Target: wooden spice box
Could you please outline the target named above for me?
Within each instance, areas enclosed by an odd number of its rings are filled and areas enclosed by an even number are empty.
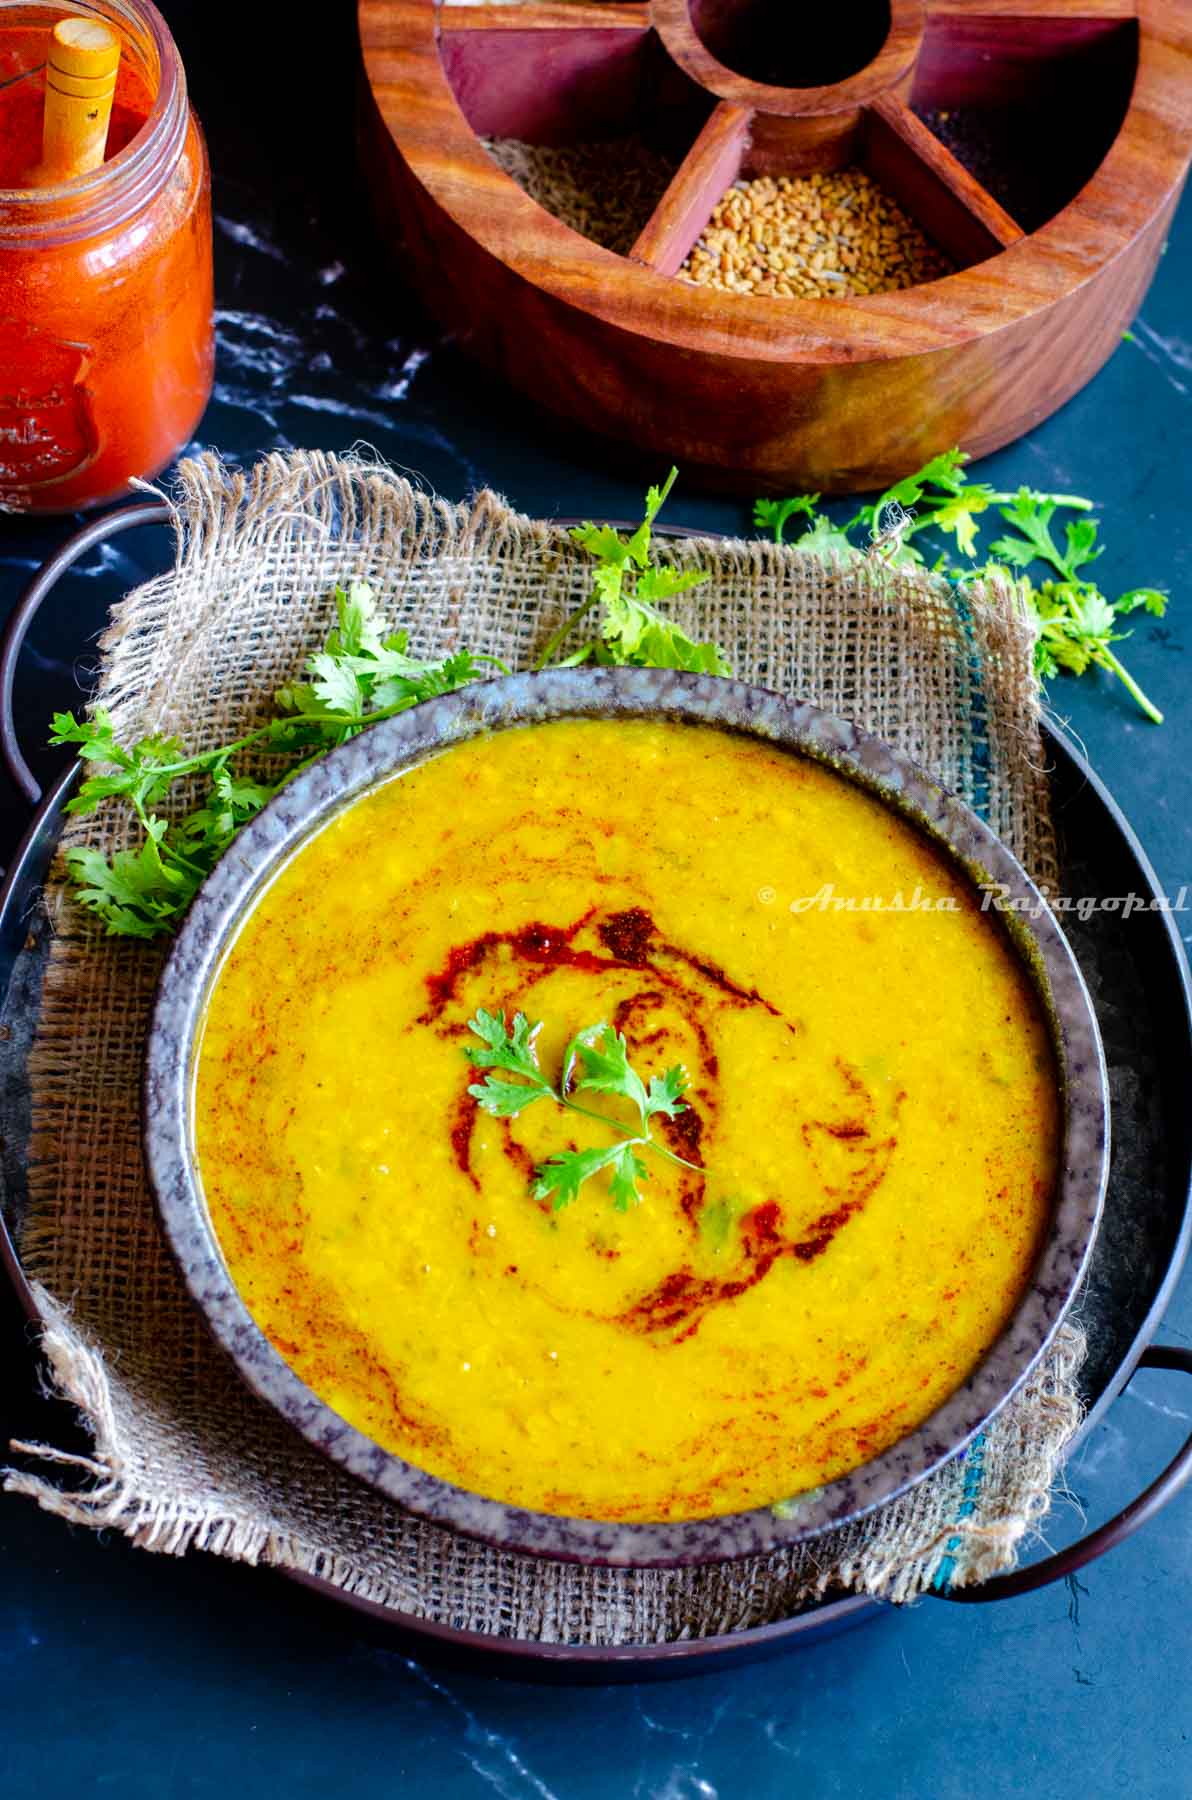
[[[367,91],[362,141],[375,196],[429,305],[471,351],[535,401],[657,464],[666,457],[721,488],[844,491],[882,486],[954,442],[979,455],[1010,441],[1065,402],[1106,360],[1143,297],[1192,155],[1192,7],[1179,0],[852,0],[810,20],[787,0],[555,0],[546,4],[436,5],[434,0],[359,0]],[[719,202],[735,181],[862,168],[942,252],[953,272],[918,285],[836,298],[718,290],[679,274]],[[528,145],[606,144],[610,187],[626,142],[641,139],[674,173],[622,255],[540,206],[494,159],[485,139]]]

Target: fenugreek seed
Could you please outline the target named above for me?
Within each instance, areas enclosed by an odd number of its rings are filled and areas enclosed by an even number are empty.
[[[875,293],[937,279],[950,267],[910,219],[862,170],[740,181],[722,197],[682,272],[690,279],[728,293],[839,298],[846,293]]]

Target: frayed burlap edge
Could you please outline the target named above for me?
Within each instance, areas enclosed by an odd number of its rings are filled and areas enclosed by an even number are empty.
[[[863,1520],[832,1537],[834,1555],[826,1562],[814,1541],[800,1559],[789,1554],[716,1567],[697,1576],[737,1587],[732,1606],[717,1623],[716,1633],[750,1629],[845,1591],[903,1604],[936,1585],[945,1559],[953,1566],[948,1587],[975,1585],[1014,1566],[1021,1542],[1039,1529],[1049,1510],[1064,1447],[1079,1427],[1083,1411],[1074,1388],[1087,1349],[1082,1329],[1070,1320],[1059,1331],[1052,1352],[993,1428],[994,1448],[982,1456],[983,1485],[972,1509],[940,1525],[938,1499],[923,1505],[926,1487],[893,1504],[886,1514],[901,1513],[897,1529],[875,1530],[873,1519]],[[197,1550],[313,1575],[374,1604],[422,1617],[430,1616],[404,1586],[375,1577],[349,1556],[216,1507],[150,1502],[128,1471],[104,1356],[47,1291],[34,1283],[33,1292],[43,1323],[40,1345],[47,1364],[50,1391],[73,1404],[95,1445],[91,1456],[68,1453],[42,1443],[16,1440],[10,1448],[39,1462],[80,1471],[94,1482],[85,1490],[67,1491],[55,1479],[17,1470],[6,1471],[4,1490],[32,1498],[41,1509],[68,1522],[97,1530],[116,1529],[138,1548],[175,1556]],[[691,1571],[646,1571],[644,1579],[653,1583],[691,1582]],[[569,1570],[576,1586],[618,1572]],[[713,1635],[681,1627],[673,1637]],[[572,1641],[543,1633],[542,1642]],[[1011,1490],[1015,1510],[1007,1511],[1007,1489]]]
[[[645,1642],[745,1629],[844,1589],[904,1601],[945,1578],[960,1587],[1012,1566],[1022,1539],[1042,1522],[1063,1450],[1080,1420],[1075,1381],[1084,1348],[1079,1326],[1066,1326],[1039,1370],[991,1424],[980,1444],[872,1518],[792,1551],[697,1571],[588,1570],[503,1555],[413,1521],[322,1462],[240,1387],[201,1332],[144,1205],[133,1093],[109,1091],[88,1111],[90,1188],[65,1153],[73,1099],[63,1093],[64,1039],[75,1039],[70,1075],[78,1073],[79,993],[146,1007],[158,961],[153,952],[104,939],[55,884],[48,899],[56,934],[46,986],[48,1007],[32,1065],[35,1111],[31,1222],[21,1249],[34,1276],[53,1386],[76,1406],[94,1444],[93,1457],[70,1458],[45,1445],[19,1447],[38,1461],[77,1467],[91,1485],[68,1492],[53,1476],[11,1470],[5,1485],[70,1521],[118,1529],[143,1548],[179,1553],[190,1548],[306,1571],[387,1607],[500,1635],[592,1643]],[[104,639],[100,695],[122,735],[182,728],[189,742],[216,741],[248,716],[324,633],[331,582],[359,575],[377,583],[395,623],[409,623],[417,648],[436,654],[462,639],[521,665],[586,588],[587,566],[558,528],[520,518],[487,493],[461,509],[424,497],[386,470],[340,458],[271,456],[248,474],[228,472],[208,457],[184,466],[174,502],[180,535],[175,569],[122,602]],[[704,542],[669,547],[673,561],[713,568],[715,580],[684,601],[687,629],[721,638],[739,673],[849,712],[979,799],[994,825],[1044,881],[1055,873],[1029,658],[1029,627],[1012,591],[976,588],[958,605],[943,583],[871,567],[844,569],[760,543]],[[101,1246],[135,1231],[173,1354],[201,1361],[203,1380],[224,1385],[209,1417],[189,1389],[174,1395],[120,1321],[97,1307],[87,1260],[63,1258],[64,1218],[128,1201],[136,1188],[136,1219],[104,1224]],[[114,844],[114,824],[82,821],[70,827],[71,840]],[[162,1485],[162,1445],[201,1479]],[[135,1089],[141,1045],[133,1030],[121,1062]],[[985,749],[975,757],[964,706],[980,715]],[[108,1296],[123,1314],[133,1281]],[[321,1505],[292,1505],[305,1483]]]

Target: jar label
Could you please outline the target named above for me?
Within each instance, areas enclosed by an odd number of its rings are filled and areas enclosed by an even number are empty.
[[[82,471],[95,455],[98,443],[89,390],[83,384],[93,358],[89,346],[58,339],[25,322],[0,318],[0,509],[17,510],[32,503],[34,497]]]

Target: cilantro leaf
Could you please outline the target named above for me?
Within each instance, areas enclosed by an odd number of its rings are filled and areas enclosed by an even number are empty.
[[[1028,568],[1037,558],[1037,551],[1031,543],[1021,538],[1002,537],[994,541],[990,546],[991,557],[1014,568]]]
[[[662,1076],[652,1077],[647,1090],[644,1114],[647,1119],[657,1115],[673,1118],[687,1109],[681,1098],[689,1084],[689,1078],[685,1069],[680,1065],[675,1065]]]
[[[532,1025],[521,1011],[514,1015],[511,1028],[507,1028],[503,1010],[492,1014],[481,1007],[474,1018],[468,1021],[468,1029],[481,1040],[481,1047],[465,1046],[464,1054],[475,1067],[499,1069],[522,1076],[522,1082],[510,1082],[490,1074],[483,1083],[472,1084],[467,1090],[487,1113],[500,1117],[514,1117],[538,1099],[557,1096],[539,1067],[535,1043],[541,1022]]]
[[[1084,511],[1091,510],[1091,503],[1073,496],[1047,495],[1022,487],[1009,504],[1000,507],[1001,516],[1020,535],[1000,538],[991,545],[991,555],[1023,568],[1037,559],[1046,562],[1065,580],[1075,580],[1080,567],[1096,559],[1102,552],[1095,545],[1098,527],[1095,521],[1087,518],[1068,522],[1065,529],[1065,548],[1061,552],[1050,529],[1052,520],[1058,508],[1075,506]]]
[[[954,539],[958,555],[975,560],[984,515],[996,506],[1005,529],[988,547],[988,562],[955,567],[946,548],[931,566],[935,572],[958,584],[982,575],[1017,575],[1017,589],[1035,627],[1034,667],[1040,679],[1049,680],[1063,670],[1077,675],[1097,666],[1119,678],[1147,717],[1158,723],[1163,717],[1122,664],[1112,647],[1124,635],[1114,629],[1115,619],[1140,609],[1159,618],[1166,610],[1167,596],[1156,588],[1134,588],[1111,600],[1084,573],[1102,553],[1090,500],[1073,494],[1045,494],[1022,486],[1015,495],[996,492],[989,484],[967,481],[965,453],[955,448],[930,459],[923,467],[889,487],[876,501],[863,504],[843,527],[816,511],[810,495],[786,501],[757,500],[753,521],[781,541],[787,520],[803,511],[813,523],[791,547],[854,559],[864,553],[855,538],[865,535],[883,562],[894,566],[928,562],[915,540],[932,531]],[[1037,586],[1030,572],[1040,563],[1050,572]],[[1064,520],[1061,544],[1056,535],[1060,513],[1077,514]]]
[[[73,814],[90,814],[105,799],[123,797],[135,806],[152,806],[158,804],[171,784],[183,750],[176,739],[153,735],[140,740],[131,750],[120,746],[114,739],[109,715],[100,708],[93,719],[78,721],[70,714],[55,714],[52,744],[74,744],[81,761],[107,765],[111,773],[89,775],[65,809]]]
[[[884,505],[893,502],[909,507],[916,505],[929,487],[936,487],[951,495],[959,494],[967,479],[963,471],[970,457],[958,448],[953,448],[930,459],[923,467],[886,490],[877,504],[878,510]]]
[[[314,678],[310,685],[312,695],[329,712],[357,719],[362,717],[367,696],[358,665],[365,660],[351,657],[339,658],[326,651],[312,656],[308,665],[309,671]]]
[[[467,1091],[478,1103],[485,1112],[497,1117],[514,1117],[538,1100],[550,1097],[551,1091],[547,1084],[532,1086],[524,1082],[510,1082],[489,1074],[484,1083],[470,1084]]]
[[[1062,669],[1079,676],[1095,665],[1120,678],[1144,713],[1156,723],[1162,723],[1162,715],[1134,681],[1110,646],[1126,635],[1113,630],[1120,608],[1089,583],[1071,582],[1045,582],[1032,596],[1032,609],[1036,625],[1035,670],[1046,679]],[[1136,590],[1144,595],[1156,590]],[[1147,606],[1145,598],[1136,604]]]
[[[464,1053],[472,1064],[479,1067],[497,1067],[520,1074],[534,1081],[544,1081],[538,1062],[535,1042],[541,1027],[540,1021],[532,1025],[520,1010],[514,1015],[511,1026],[507,1029],[504,1010],[493,1013],[479,1007],[474,1018],[468,1021],[468,1029],[481,1041],[482,1047],[467,1046]]]
[[[643,524],[646,528],[651,526],[674,485],[678,475],[677,467],[672,467],[661,487],[654,483],[648,487],[645,506]]]
[[[596,525],[589,522],[571,529],[572,540],[599,560],[602,565],[620,568],[630,556],[630,546],[612,525]]]
[[[617,1095],[628,1099],[641,1116],[647,1107],[647,1091],[640,1078],[629,1063],[625,1037],[606,1024],[602,1023],[589,1028],[573,1040],[565,1066],[565,1071],[576,1057],[582,1065],[585,1073],[575,1084],[576,1091],[589,1091]]]
[[[365,583],[356,583],[347,591],[335,590],[338,625],[329,635],[324,649],[309,658],[305,672],[313,678],[308,682],[292,683],[278,690],[275,699],[283,717],[273,723],[275,742],[288,721],[300,724],[316,722],[324,726],[323,749],[345,740],[377,716],[388,716],[477,679],[488,659],[460,651],[437,662],[418,661],[407,654],[407,634],[403,631],[381,638],[372,590]]]
[[[977,515],[988,507],[993,497],[992,491],[980,492],[974,490],[946,500],[932,510],[928,523],[931,527],[954,534],[960,551],[971,558],[976,552]]]
[[[532,1191],[535,1200],[551,1199],[553,1210],[560,1210],[577,1199],[583,1184],[604,1169],[619,1162],[626,1146],[615,1144],[610,1146],[559,1152],[552,1155],[536,1168],[537,1180]]]
[[[559,666],[572,667],[591,661],[603,666],[661,667],[724,675],[732,671],[718,645],[693,641],[658,605],[707,581],[707,571],[675,569],[650,561],[652,525],[678,474],[673,467],[664,485],[649,487],[643,521],[625,538],[613,526],[586,523],[571,529],[572,542],[596,559],[590,596],[552,634],[534,666],[539,670],[554,663],[573,628],[595,608],[600,609],[597,633],[587,642],[562,658]]]
[[[152,820],[152,829],[139,850],[117,850],[109,860],[93,848],[73,847],[64,854],[81,903],[102,918],[110,931],[148,939],[170,929],[174,913],[191,899],[199,881],[164,863],[159,848],[162,821]]]
[[[638,1183],[648,1177],[648,1171],[632,1141],[599,1148],[559,1152],[546,1159],[536,1170],[537,1180],[533,1189],[534,1199],[551,1199],[552,1210],[559,1211],[577,1199],[583,1184],[605,1169],[611,1170],[610,1192],[615,1210],[624,1211],[641,1200]]]
[[[1091,639],[1113,640],[1113,627],[1115,620],[1115,609],[1096,588],[1089,588],[1072,595],[1070,604],[1073,618],[1085,636]]]
[[[706,582],[709,578],[707,571],[681,571],[669,568],[652,566],[643,569],[636,582],[633,602],[647,616],[653,616],[662,625],[670,625],[670,621],[658,620],[658,614],[651,615],[650,606],[641,604],[663,601]]]
[[[122,749],[115,740],[110,715],[105,708],[97,707],[89,719],[77,720],[71,712],[53,714],[50,744],[54,746],[73,744],[77,746],[80,760],[100,760],[126,769],[132,760],[130,754]]]
[[[1128,591],[1119,596],[1114,603],[1115,611],[1119,614],[1128,614],[1140,608],[1154,616],[1161,617],[1165,615],[1169,597],[1164,591],[1151,588],[1136,588]]]
[[[1097,521],[1085,517],[1065,523],[1066,552],[1065,563],[1068,570],[1073,576],[1080,567],[1097,559],[1103,552],[1103,546],[1096,546],[1098,528]]]
[[[785,527],[791,518],[801,515],[806,516],[814,525],[817,520],[816,508],[821,497],[818,492],[779,500],[760,498],[755,502],[753,520],[755,526],[772,532],[775,542],[780,544],[784,541]]]
[[[632,1205],[640,1204],[642,1197],[638,1187],[639,1182],[648,1179],[649,1172],[645,1164],[637,1154],[632,1142],[619,1146],[619,1153],[611,1166],[610,1191],[614,1207],[618,1211],[626,1211]]]
[[[654,597],[669,598],[707,581],[707,572],[646,569],[638,576],[632,593],[619,586],[615,592],[603,590],[604,608],[599,640],[595,647],[596,659],[603,664],[702,669],[715,673],[729,673],[728,664],[715,644],[696,644],[674,622],[662,615],[651,602]],[[602,572],[598,570],[595,577],[599,587]]]
[[[329,634],[326,644],[326,653],[333,657],[357,657],[374,655],[379,647],[378,610],[373,592],[368,583],[356,581],[346,591],[337,587],[335,593],[338,627]]]
[[[524,1078],[515,1082],[492,1074],[467,1090],[483,1110],[496,1117],[513,1118],[539,1100],[551,1098],[561,1107],[595,1120],[619,1135],[610,1145],[556,1152],[537,1165],[534,1198],[551,1200],[555,1211],[573,1202],[586,1182],[606,1169],[610,1171],[610,1193],[615,1209],[624,1210],[641,1200],[639,1185],[649,1174],[639,1152],[649,1148],[666,1159],[704,1174],[699,1165],[690,1163],[651,1137],[650,1120],[657,1115],[673,1117],[685,1108],[679,1097],[688,1085],[687,1074],[678,1065],[645,1083],[629,1062],[625,1037],[603,1021],[580,1029],[566,1047],[558,1086],[552,1084],[539,1066],[535,1045],[541,1026],[518,1011],[508,1027],[503,1013],[479,1008],[467,1028],[481,1043],[464,1045],[464,1054],[473,1066],[501,1069]],[[575,1096],[581,1093],[610,1095],[627,1099],[638,1115],[635,1128],[584,1105]]]
[[[822,553],[836,553],[846,561],[859,560],[862,554],[861,550],[851,542],[845,529],[835,526],[826,514],[817,515],[814,525],[792,543],[791,548],[803,552]]]

